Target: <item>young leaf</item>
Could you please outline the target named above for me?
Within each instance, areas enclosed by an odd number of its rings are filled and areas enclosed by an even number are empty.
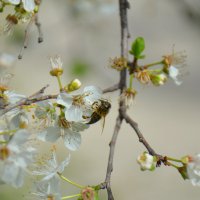
[[[137,37],[139,38],[136,38],[134,42],[132,44],[131,50],[130,52],[129,50],[130,54],[134,55],[137,59],[141,59],[144,57],[141,55],[145,48],[145,42],[143,38],[141,37]]]

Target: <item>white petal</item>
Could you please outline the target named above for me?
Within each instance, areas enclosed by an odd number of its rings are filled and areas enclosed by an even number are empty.
[[[45,131],[38,133],[37,138],[42,141],[54,142],[59,138],[61,134],[60,132],[60,128],[58,127],[48,127]]]
[[[5,94],[7,96],[9,103],[14,104],[20,100],[24,99],[25,98],[26,98],[24,95],[18,94],[12,91],[6,91]]]
[[[58,95],[57,99],[57,103],[64,106],[68,108],[69,107],[72,105],[72,96],[69,95],[65,93],[60,93],[60,95]]]
[[[3,171],[1,179],[8,184],[12,185],[12,186],[17,188],[22,186],[24,181],[23,178],[24,180],[24,173],[23,169],[17,166],[12,164],[11,162],[10,164],[5,166],[4,171]]]
[[[20,0],[9,0],[7,1],[13,4],[16,5],[20,3]]]
[[[172,78],[176,78],[178,76],[179,72],[179,71],[176,67],[172,66],[170,66],[169,69],[169,76]]]
[[[12,139],[9,143],[8,145],[10,149],[14,150],[14,151],[16,150],[22,145],[26,142],[30,135],[30,134],[27,130],[23,129],[21,129],[15,133]]]
[[[89,95],[85,97],[86,102],[90,104],[91,104],[97,100],[101,98],[102,94],[102,90],[100,88],[93,86],[89,86],[84,88],[84,93],[88,94],[86,93],[90,94]]]
[[[89,125],[81,123],[75,122],[77,123],[73,122],[72,125],[72,130],[74,131],[78,131],[76,132],[82,131],[89,128]],[[89,118],[89,120],[90,120],[90,119]]]
[[[78,150],[81,144],[81,137],[80,133],[72,131],[68,129],[69,130],[65,131],[65,135],[63,137],[64,143],[65,145],[68,149],[73,151]]]
[[[83,112],[80,107],[72,105],[69,109],[66,109],[65,114],[65,116],[66,120],[71,121],[78,122],[83,121],[82,115],[83,117]]]
[[[62,161],[57,170],[57,172],[62,173],[67,165],[69,164],[70,160],[70,155],[63,161]]]
[[[24,9],[28,12],[29,12],[33,11],[35,7],[35,3],[34,0],[22,0]]]

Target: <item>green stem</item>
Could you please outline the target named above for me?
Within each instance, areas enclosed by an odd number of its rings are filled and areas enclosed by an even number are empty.
[[[132,87],[134,75],[133,72],[131,75],[130,73],[129,80],[129,87],[131,90]]]
[[[59,85],[59,89],[62,90],[63,89],[61,81],[60,76],[57,76],[58,83]]]
[[[14,133],[18,130],[9,130],[11,131],[6,131],[0,132],[0,135],[4,135],[9,134],[7,135],[12,135],[12,133]]]
[[[167,160],[170,160],[176,162],[181,162],[182,164],[182,161],[181,160],[169,157],[167,157]]]
[[[76,197],[80,197],[82,195],[80,194],[76,194],[74,195],[66,196],[61,198],[62,200],[67,199],[73,198]]]
[[[57,174],[61,177],[60,178],[69,183],[81,189],[85,188],[85,187],[78,184],[68,179],[59,173]]]
[[[167,162],[167,165],[172,166],[177,169],[179,169],[179,166],[176,165],[170,162]]]
[[[7,144],[9,142],[5,141],[0,141],[0,144]]]
[[[147,68],[152,67],[152,66],[159,65],[163,63],[163,59],[162,61],[160,61],[148,64],[143,67]]]

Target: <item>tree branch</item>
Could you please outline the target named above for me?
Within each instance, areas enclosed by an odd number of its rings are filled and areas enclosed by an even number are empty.
[[[56,99],[58,95],[43,95],[42,97],[42,93],[43,94],[45,90],[49,85],[47,85],[45,86],[35,93],[30,96],[26,98],[22,99],[16,103],[11,105],[6,106],[6,107],[1,110],[0,115],[1,116],[5,114],[13,109],[18,108],[16,107],[20,107],[24,105],[30,105],[34,103],[46,100],[52,99]]]
[[[110,144],[109,143],[110,149],[108,161],[106,177],[105,182],[108,196],[108,200],[114,200],[113,196],[110,181],[111,183],[111,174],[113,170],[113,163],[115,148],[116,143],[119,132],[123,119],[123,117],[122,112],[126,112],[126,108],[124,100],[119,101],[119,113],[117,118],[113,135]],[[120,23],[121,25],[121,57],[128,58],[128,36],[129,38],[128,30],[127,11],[128,7],[129,9],[129,4],[127,0],[119,0]],[[120,88],[120,95],[126,87],[126,69],[124,69],[124,70],[120,72],[120,79],[118,87],[119,90]],[[113,88],[116,89],[116,87]]]
[[[116,120],[116,122],[114,132],[111,140],[109,145],[110,147],[109,157],[108,161],[106,177],[105,181],[107,189],[108,196],[108,200],[114,200],[114,199],[111,188],[110,183],[111,178],[111,174],[113,170],[113,163],[115,148],[118,135],[122,122],[122,119],[119,115]]]
[[[106,93],[113,92],[119,89],[119,83],[116,84],[103,90],[103,93]]]

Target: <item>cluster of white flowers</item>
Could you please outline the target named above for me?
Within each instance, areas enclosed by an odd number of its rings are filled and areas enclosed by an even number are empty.
[[[44,200],[48,199],[59,200],[61,199],[60,180],[58,174],[59,173],[60,174],[64,171],[65,167],[69,164],[70,158],[70,156],[69,156],[59,164],[58,164],[56,156],[55,150],[52,150],[52,153],[50,158],[41,162],[38,163],[42,163],[41,166],[37,163],[35,165],[36,169],[31,171],[34,176],[42,176],[42,178],[33,185],[35,185],[34,192],[33,190],[32,194],[38,197],[38,199],[44,199]]]
[[[23,186],[24,176],[27,170],[27,167],[33,162],[35,153],[36,153],[36,149],[28,145],[28,140],[30,136],[30,134],[27,130],[23,130],[21,129],[14,134],[12,138],[7,145],[2,144],[1,146],[0,144],[0,180],[4,183],[10,184],[11,185],[15,187],[19,187]]]
[[[51,199],[60,200],[61,198],[59,178],[58,174],[61,174],[69,163],[70,159],[69,155],[59,164],[57,163],[55,151],[52,151],[51,158],[41,162],[37,162],[36,159],[38,153],[31,143],[32,139],[47,142],[55,143],[59,138],[63,139],[65,147],[72,151],[79,150],[81,143],[81,132],[89,127],[88,123],[91,119],[93,112],[93,104],[98,100],[102,98],[102,91],[98,87],[92,86],[88,86],[84,88],[82,93],[75,92],[80,88],[81,84],[79,80],[75,79],[68,84],[65,88],[63,88],[57,98],[53,101],[47,100],[33,104],[29,107],[23,106],[18,106],[11,110],[3,114],[4,108],[8,106],[12,106],[19,102],[23,102],[27,97],[23,95],[11,91],[5,81],[0,82],[0,104],[1,108],[0,117],[0,182],[12,185],[14,187],[22,187],[24,180],[24,175],[28,172],[37,177],[37,181],[35,181],[35,188],[32,193],[39,199]],[[62,62],[59,57],[51,58],[51,68],[50,75],[58,77],[63,74]],[[6,59],[3,59],[0,69],[6,72],[7,66],[12,65],[10,57],[6,56]],[[4,80],[6,73],[2,76],[2,80]],[[37,95],[29,98],[39,97]],[[61,81],[59,85],[61,87]]]

